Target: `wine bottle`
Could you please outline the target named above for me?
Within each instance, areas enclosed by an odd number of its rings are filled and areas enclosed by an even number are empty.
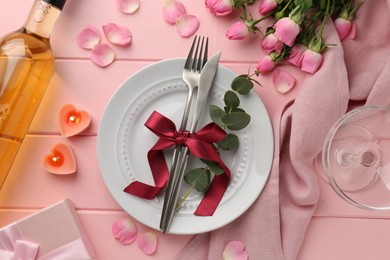
[[[19,149],[42,99],[53,74],[54,70],[55,60],[50,44],[50,36],[55,23],[61,12],[66,0],[35,0],[26,22],[21,28],[0,38],[0,189],[3,184],[17,155]]]

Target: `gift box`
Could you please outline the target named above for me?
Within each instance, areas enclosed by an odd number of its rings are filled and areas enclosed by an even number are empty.
[[[8,259],[23,260],[54,260],[78,260],[95,259],[93,250],[84,231],[73,204],[69,199],[65,199],[51,206],[41,210],[27,217],[13,223],[0,229],[0,259],[4,260]]]

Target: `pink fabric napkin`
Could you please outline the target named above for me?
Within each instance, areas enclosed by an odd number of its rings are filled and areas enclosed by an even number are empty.
[[[307,76],[295,101],[287,105],[273,121],[275,141],[275,150],[273,166],[267,185],[253,206],[245,213],[231,224],[212,232],[197,235],[184,249],[177,258],[186,260],[221,259],[224,248],[231,240],[238,240],[244,243],[250,259],[273,260],[291,260],[296,259],[308,225],[319,197],[319,190],[314,165],[314,159],[321,150],[327,133],[336,120],[352,107],[365,104],[373,104],[390,105],[390,99],[390,32],[389,28],[390,18],[390,1],[380,0],[376,1],[366,1],[358,13],[357,22],[357,36],[355,40],[344,40],[341,44],[331,20],[327,24],[324,37],[327,43],[337,44],[328,48],[324,55],[324,62],[320,70],[314,75]]]

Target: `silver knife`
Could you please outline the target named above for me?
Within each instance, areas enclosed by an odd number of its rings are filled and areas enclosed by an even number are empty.
[[[218,68],[218,64],[221,56],[221,52],[218,52],[211,57],[205,65],[202,70],[200,77],[194,114],[192,123],[190,133],[194,133],[195,132],[200,119],[204,108],[215,76]],[[181,164],[180,163],[181,167],[178,167],[179,171],[177,178],[174,182],[176,184],[173,188],[171,198],[168,205],[167,213],[167,217],[165,222],[165,226],[163,226],[163,233],[166,233],[169,229],[172,222],[175,211],[176,205],[178,201],[179,193],[183,180],[184,174],[186,169],[189,156],[189,151],[186,146],[183,151],[184,157]]]

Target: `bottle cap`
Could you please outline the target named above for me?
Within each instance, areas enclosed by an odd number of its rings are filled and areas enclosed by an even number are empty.
[[[43,1],[56,7],[61,10],[62,10],[64,5],[65,5],[66,0],[43,0]]]

